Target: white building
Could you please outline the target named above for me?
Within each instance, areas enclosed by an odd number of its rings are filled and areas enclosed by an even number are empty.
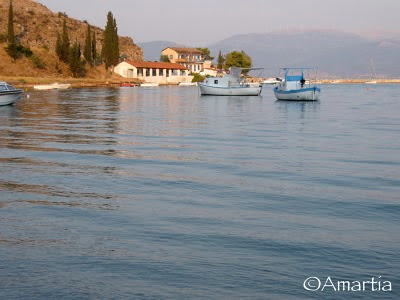
[[[148,62],[128,61],[124,61],[119,64],[114,68],[114,72],[126,78],[136,78],[144,81],[148,83],[171,84],[186,83],[190,83],[194,77],[189,75],[189,72],[186,67],[176,63],[156,62]]]

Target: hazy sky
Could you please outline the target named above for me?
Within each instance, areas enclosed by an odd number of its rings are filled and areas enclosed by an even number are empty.
[[[190,0],[37,0],[54,11],[65,11],[69,16],[89,22],[100,27],[104,27],[107,12],[112,11],[117,20],[119,34],[131,36],[135,42],[143,42],[159,40],[165,40],[184,44],[204,46],[236,34],[249,33],[261,33],[275,30],[298,29],[330,29],[351,32],[359,32],[396,31],[400,30],[400,0],[274,0],[204,0],[200,1]]]

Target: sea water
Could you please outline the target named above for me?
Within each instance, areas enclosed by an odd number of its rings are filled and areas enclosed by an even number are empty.
[[[32,92],[14,106],[0,107],[0,299],[400,299],[400,87],[393,85],[322,85],[321,102],[284,102],[275,100],[271,88],[265,87],[261,97],[224,97],[200,96],[196,87],[118,88],[110,89],[75,89],[64,91]],[[372,291],[368,284],[366,291],[336,291],[329,285],[325,290],[311,291],[305,288],[305,279],[317,276],[323,285],[327,279],[357,281],[374,279],[392,282],[392,291]]]

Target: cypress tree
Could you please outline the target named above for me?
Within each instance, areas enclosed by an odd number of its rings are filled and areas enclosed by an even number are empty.
[[[104,33],[104,37],[102,50],[101,55],[105,63],[105,67],[108,69],[111,66],[116,65],[119,61],[119,45],[116,20],[110,11],[107,16],[107,22],[106,27]]]
[[[15,44],[14,26],[13,21],[13,9],[12,0],[10,0],[9,10],[8,21],[8,29],[7,40],[9,45],[11,45]]]
[[[220,50],[219,53],[217,61],[217,67],[218,69],[222,69],[223,68],[225,63],[225,59]]]
[[[91,31],[90,26],[88,23],[88,27],[87,34],[85,44],[84,56],[87,62],[91,65],[92,65],[92,48],[91,35]]]
[[[62,48],[62,43],[61,38],[59,33],[57,33],[56,48],[56,53],[60,60],[62,56],[62,52],[63,50],[62,51],[63,46]]]
[[[62,35],[61,46],[62,44],[61,50],[62,48],[60,60],[68,64],[69,58],[70,42],[68,33],[67,28],[66,21],[64,18]]]
[[[113,44],[112,50],[113,48],[112,55],[111,64],[113,65],[117,65],[119,62],[119,46],[118,29],[115,17],[113,20]]]
[[[92,52],[93,66],[96,66],[97,53],[96,46],[96,35],[95,31],[93,31],[92,46],[91,48]]]
[[[80,45],[76,40],[73,45],[70,47],[69,52],[69,66],[73,76],[74,77],[84,76],[84,70],[83,63],[81,59],[81,49]]]

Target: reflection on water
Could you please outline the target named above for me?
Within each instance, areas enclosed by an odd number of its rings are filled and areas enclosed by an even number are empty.
[[[275,104],[278,108],[281,117],[287,119],[292,119],[296,120],[297,119],[316,118],[320,108],[321,101],[289,101],[275,100]]]
[[[61,298],[183,299],[214,298],[239,299],[320,299],[322,294],[310,294],[302,288],[302,281],[309,276],[329,276],[363,279],[370,273],[395,281],[400,265],[397,255],[400,239],[396,233],[400,224],[399,182],[400,148],[398,87],[375,86],[376,93],[366,93],[363,89],[326,87],[321,102],[293,102],[275,101],[271,91],[264,91],[261,97],[201,97],[195,87],[122,88],[34,92],[14,106],[0,107],[0,299],[27,298],[34,299]],[[366,294],[351,294],[353,299],[362,299]],[[338,298],[342,295],[326,293],[327,297]],[[388,296],[398,296],[398,290]]]

